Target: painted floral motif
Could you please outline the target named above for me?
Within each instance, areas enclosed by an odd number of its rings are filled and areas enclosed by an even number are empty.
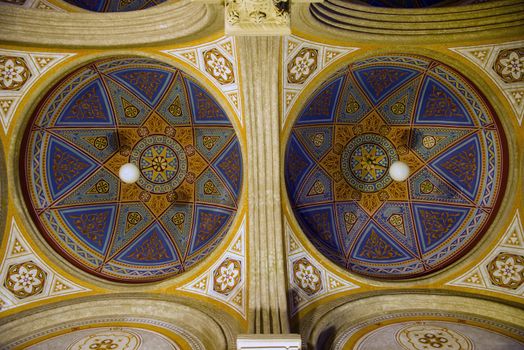
[[[322,282],[321,277],[319,270],[312,265],[306,258],[301,258],[293,263],[293,268],[295,283],[303,290],[310,295],[314,294],[320,290],[322,286]]]
[[[492,283],[498,286],[512,289],[516,289],[524,283],[524,257],[517,255],[506,253],[500,253],[495,259],[491,261],[487,267]]]
[[[67,350],[137,350],[140,348],[141,340],[139,335],[126,330],[112,329],[113,330],[100,331],[88,335],[82,338],[70,346],[69,346]]]
[[[498,75],[501,76],[504,81],[510,83],[515,82],[519,82],[524,81],[524,48],[518,48],[514,49],[504,50],[500,52],[494,65],[494,68]]]
[[[426,324],[415,326],[411,325],[400,330],[396,335],[397,342],[402,345],[403,348],[411,350],[443,349],[454,350],[469,350],[473,349],[471,341],[465,336],[449,329]]]
[[[206,71],[216,79],[219,83],[224,84],[229,84],[234,83],[235,79],[232,65],[230,61],[220,53],[217,49],[214,48],[204,53],[204,59]]]
[[[317,60],[318,52],[316,49],[306,48],[302,48],[297,54],[288,64],[288,82],[295,84],[300,84],[304,83],[307,79],[317,68]]]
[[[9,267],[4,283],[7,289],[13,293],[18,298],[23,299],[40,293],[43,289],[47,275],[41,268],[31,261],[29,261],[24,263],[13,265]]]
[[[31,75],[29,69],[26,64],[23,58],[19,57],[7,56],[0,56],[0,90],[19,90],[27,81]]]
[[[214,271],[214,282],[213,289],[217,292],[223,294],[228,294],[240,283],[241,279],[241,262],[237,260],[232,259],[228,259],[224,260],[220,266]]]

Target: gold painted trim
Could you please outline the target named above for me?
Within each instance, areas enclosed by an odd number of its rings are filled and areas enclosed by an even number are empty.
[[[407,54],[420,55],[437,60],[453,68],[473,83],[491,106],[501,123],[507,140],[508,165],[508,173],[506,179],[501,180],[522,189],[522,178],[524,174],[524,168],[518,166],[519,162],[519,140],[514,131],[516,119],[513,115],[507,116],[508,111],[512,111],[505,98],[486,74],[478,72],[473,63],[457,57],[451,51],[443,53],[430,48],[407,46],[392,48],[362,49],[354,52],[335,62],[314,78],[308,86],[302,91],[291,109],[281,134],[281,144],[286,145],[289,139],[292,127],[300,112],[314,91],[320,87],[325,80],[338,70],[353,62],[375,56],[391,54]],[[467,253],[456,261],[445,267],[428,275],[409,279],[389,281],[360,276],[340,267],[325,257],[312,244],[301,229],[291,207],[290,200],[285,185],[284,170],[285,145],[281,150],[281,183],[283,211],[290,226],[297,237],[309,253],[325,266],[328,270],[362,286],[365,290],[373,289],[377,287],[388,288],[429,287],[442,286],[457,275],[463,273],[490,252],[504,233],[506,228],[512,221],[515,206],[519,206],[517,193],[512,186],[506,186],[505,193],[500,193],[501,203],[495,218],[479,242],[472,246]],[[348,294],[362,291],[347,291]],[[520,205],[524,204],[522,197]]]
[[[386,44],[397,43],[445,42],[447,43],[468,40],[479,40],[498,37],[508,37],[522,35],[522,28],[524,24],[524,8],[522,0],[503,0],[462,6],[416,9],[390,9],[354,4],[339,0],[332,0],[319,4],[293,4],[291,10],[293,27],[293,31],[303,32],[320,38],[325,37],[334,37],[347,42],[378,42]],[[313,15],[312,11],[328,16],[320,20]]]
[[[223,250],[230,245],[234,237],[234,233],[240,228],[244,216],[247,210],[247,177],[246,172],[247,162],[245,133],[228,100],[201,72],[188,64],[162,53],[133,50],[115,50],[110,53],[106,52],[79,54],[45,75],[45,79],[38,81],[24,97],[12,121],[11,136],[12,141],[10,146],[8,164],[8,184],[11,189],[10,199],[13,204],[18,215],[19,221],[24,223],[22,230],[27,233],[30,242],[40,256],[53,267],[66,272],[66,276],[76,283],[91,288],[121,292],[127,291],[146,292],[163,292],[167,289],[184,285],[204,272],[221,256]],[[191,269],[179,275],[157,282],[129,284],[110,281],[92,275],[74,266],[53,249],[45,240],[32,220],[25,202],[20,181],[19,159],[21,155],[23,135],[30,119],[43,96],[59,81],[65,76],[79,67],[99,59],[126,55],[131,55],[152,58],[171,65],[187,73],[201,85],[205,87],[225,111],[233,126],[239,140],[244,168],[241,193],[238,202],[238,208],[231,226],[222,241],[207,257],[198,263]]]
[[[155,6],[145,10],[117,13],[69,12],[44,11],[37,9],[26,9],[13,6],[2,6],[2,24],[0,28],[0,35],[1,41],[26,45],[62,47],[90,47],[145,46],[178,40],[192,36],[198,36],[202,37],[222,28],[223,12],[218,5],[205,4],[183,0],[168,3],[163,6]]]

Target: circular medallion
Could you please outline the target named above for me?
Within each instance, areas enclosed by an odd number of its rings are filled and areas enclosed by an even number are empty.
[[[488,103],[471,83],[452,68],[427,57],[397,54],[370,58],[352,63],[329,78],[312,95],[300,110],[291,130],[285,153],[285,181],[292,209],[302,230],[315,247],[333,262],[352,272],[371,277],[387,279],[411,278],[434,272],[463,256],[484,233],[496,212],[505,186],[503,181],[507,167],[506,144],[504,133]]]
[[[27,205],[41,233],[54,249],[73,264],[94,275],[120,282],[150,282],[165,279],[189,270],[212,252],[224,238],[232,224],[237,211],[242,181],[242,159],[239,140],[231,123],[222,107],[204,87],[182,71],[153,59],[137,57],[118,57],[99,60],[78,68],[53,86],[34,114],[26,130],[21,172]]]
[[[346,181],[355,189],[364,192],[375,192],[382,189],[389,184],[392,180],[388,173],[389,165],[394,161],[398,160],[397,154],[392,144],[386,138],[376,134],[364,134],[355,137],[346,145],[342,153],[340,165],[342,173]]]
[[[187,173],[187,157],[181,145],[176,141],[166,136],[160,135],[152,135],[141,140],[136,144],[131,153],[130,160],[133,164],[138,164],[141,174],[138,183],[144,190],[154,193],[165,193],[176,189],[183,181]]]

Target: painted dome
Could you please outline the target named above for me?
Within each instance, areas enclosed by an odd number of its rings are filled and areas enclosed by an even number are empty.
[[[98,12],[126,12],[131,11],[142,10],[162,3],[167,0],[63,0],[68,3],[76,6],[86,10]]]
[[[420,56],[397,55],[376,57],[356,62],[335,74],[316,91],[300,112],[292,128],[285,155],[285,176],[288,195],[299,225],[318,250],[335,263],[353,272],[372,277],[390,279],[415,277],[433,272],[461,257],[485,232],[500,201],[507,162],[505,158],[505,138],[494,114],[476,89],[457,72],[442,63]],[[389,165],[397,160],[407,163],[412,172],[405,182],[394,182],[388,174]]]
[[[46,240],[65,258],[90,273],[116,281],[143,282],[163,279],[183,272],[207,256],[223,238],[231,224],[237,210],[242,178],[242,158],[238,139],[226,114],[214,98],[197,82],[181,71],[169,65],[148,58],[121,57],[96,61],[77,70],[60,81],[40,104],[27,128],[21,162],[24,189],[31,213]],[[118,179],[119,168],[130,161],[140,169],[140,179],[134,184],[123,183]]]
[[[473,4],[481,2],[486,2],[490,0],[422,0],[353,0],[351,1],[357,4],[362,4],[376,7],[393,8],[403,8],[410,9],[434,7],[455,6]]]

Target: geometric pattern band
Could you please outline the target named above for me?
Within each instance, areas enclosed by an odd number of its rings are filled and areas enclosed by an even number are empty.
[[[331,76],[309,98],[295,120],[285,153],[285,175],[287,192],[298,222],[306,235],[321,253],[337,264],[355,273],[378,278],[407,278],[431,273],[461,257],[486,231],[502,196],[507,165],[504,133],[492,110],[476,88],[452,68],[432,59],[420,56],[401,54],[375,57],[355,62]],[[399,159],[410,166],[410,176],[406,181],[398,182],[392,180],[388,172],[389,166]]]

